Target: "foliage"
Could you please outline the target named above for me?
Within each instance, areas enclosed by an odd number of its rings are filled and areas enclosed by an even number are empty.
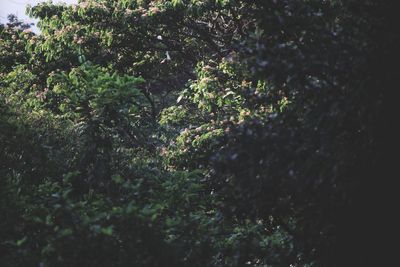
[[[389,82],[396,74],[385,62],[393,61],[390,54],[399,44],[393,26],[391,5],[380,1],[328,1],[162,0],[86,0],[74,5],[43,3],[27,8],[28,13],[39,20],[40,35],[31,32],[30,27],[11,15],[7,24],[0,27],[0,213],[4,219],[0,221],[0,266],[359,266],[371,263],[369,243],[373,213],[366,208],[382,166],[382,130],[386,119],[384,98]]]

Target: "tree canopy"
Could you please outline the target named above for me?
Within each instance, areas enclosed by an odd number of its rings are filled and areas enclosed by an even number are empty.
[[[371,240],[375,237],[370,227],[376,227],[378,182],[386,183],[383,170],[384,131],[388,120],[385,99],[396,70],[389,65],[399,44],[394,25],[393,6],[385,1],[325,0],[81,0],[76,6],[46,2],[27,8],[27,12],[39,21],[40,34],[34,33],[14,15],[9,15],[9,22],[0,26],[0,215],[0,266],[344,266],[365,266],[371,264]]]

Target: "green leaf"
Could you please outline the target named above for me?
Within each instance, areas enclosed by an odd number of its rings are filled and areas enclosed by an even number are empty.
[[[25,237],[19,240],[17,240],[15,244],[17,245],[15,246],[21,246],[27,241],[27,237],[25,235]]]
[[[182,93],[177,99],[176,103],[178,103],[183,99],[184,95]]]
[[[111,236],[113,233],[113,226],[107,226],[109,227],[101,228],[101,233],[106,235]]]

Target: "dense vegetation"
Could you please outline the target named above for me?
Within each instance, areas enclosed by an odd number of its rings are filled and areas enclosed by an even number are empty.
[[[370,190],[379,191],[379,179],[384,184],[382,139],[386,120],[384,97],[396,72],[388,67],[393,60],[391,52],[399,46],[393,19],[394,8],[384,1],[322,0],[87,0],[75,5],[43,3],[27,8],[30,15],[39,19],[40,34],[35,34],[14,16],[0,30],[0,266],[367,266],[376,251],[371,248],[379,206]]]

